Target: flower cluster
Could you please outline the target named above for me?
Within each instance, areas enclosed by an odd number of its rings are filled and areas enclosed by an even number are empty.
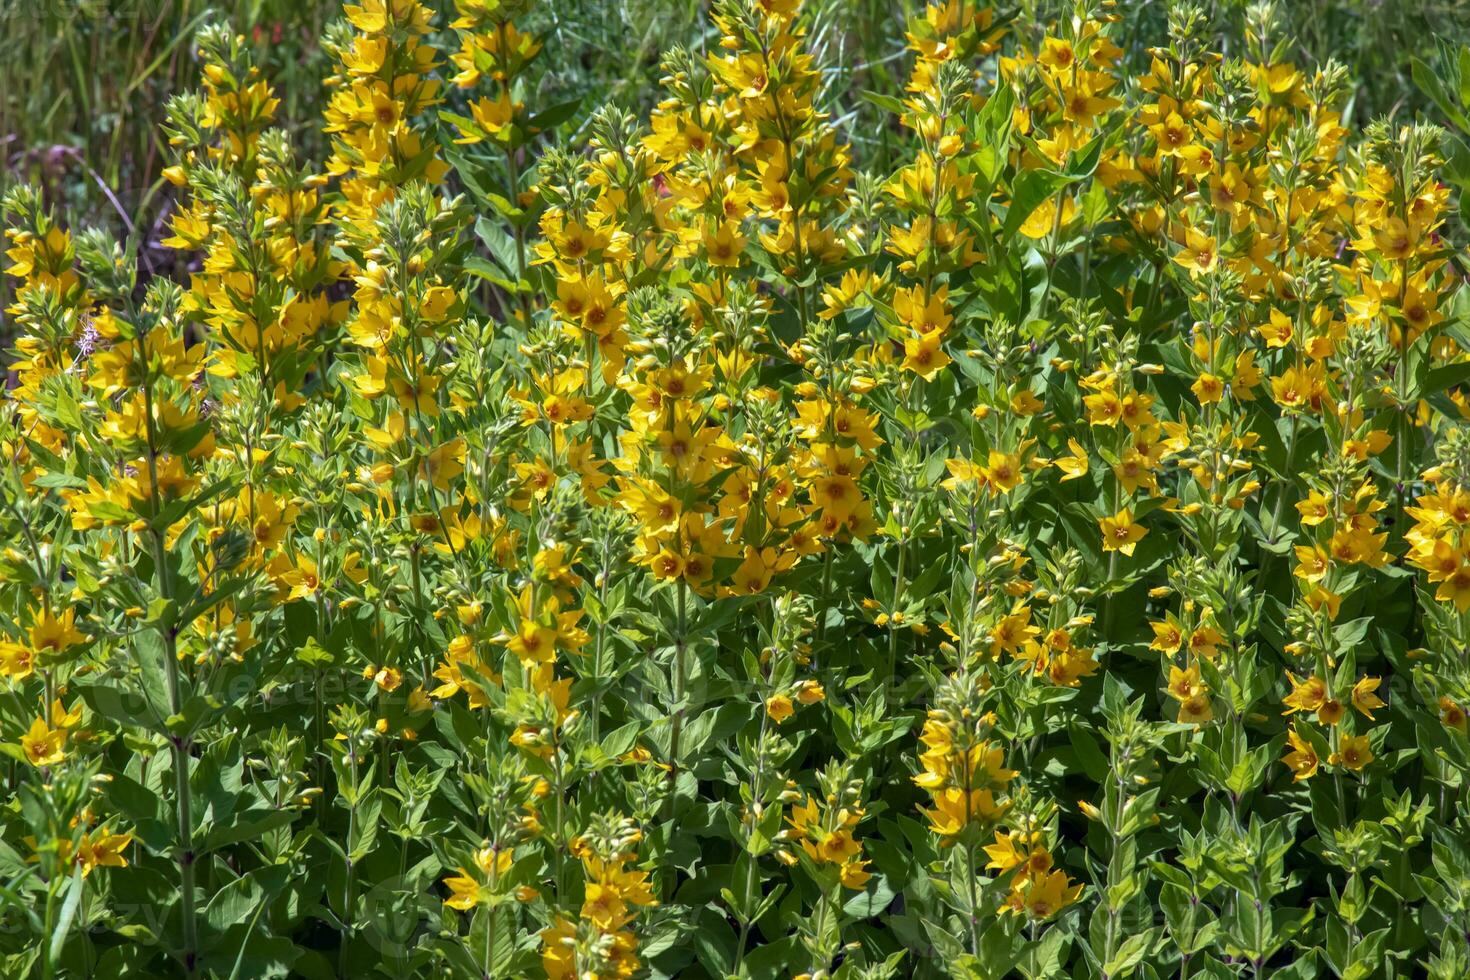
[[[1352,124],[1353,81],[1341,66],[1295,64],[1286,7],[1252,4],[1223,45],[1198,5],[1177,2],[1147,39],[1107,0],[995,9],[974,0],[937,0],[913,12],[886,57],[854,69],[835,7],[789,0],[716,0],[700,43],[660,53],[661,89],[645,98],[545,105],[563,57],[556,6],[521,0],[361,0],[320,41],[332,64],[325,118],[299,119],[243,38],[211,25],[192,42],[201,86],[167,105],[166,228],[158,244],[72,227],[36,189],[4,195],[11,374],[0,403],[0,739],[6,770],[0,945],[4,976],[783,977],[1372,975],[1386,969],[1450,979],[1470,972],[1470,850],[1457,801],[1470,777],[1470,414],[1462,192],[1470,192],[1466,141],[1428,122]],[[327,159],[307,160],[302,125],[325,131]],[[1467,117],[1426,74],[1427,91],[1452,123]]]

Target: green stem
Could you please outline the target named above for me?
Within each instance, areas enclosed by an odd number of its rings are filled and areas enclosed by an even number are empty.
[[[1283,517],[1286,500],[1288,495],[1286,484],[1283,482],[1272,512],[1271,540],[1273,544],[1278,540],[1280,523]],[[1291,418],[1291,425],[1288,440],[1285,468],[1284,472],[1290,475],[1296,450],[1300,416],[1294,413]]]
[[[978,899],[976,887],[976,852],[977,842],[973,839],[967,844],[966,875],[968,887],[969,910],[968,914],[972,956],[979,957],[981,945],[981,932],[979,922],[979,910],[977,906]]]
[[[888,624],[889,632],[889,644],[887,682],[897,687],[897,660],[898,628],[894,621],[905,585],[905,579],[907,551],[905,539],[900,537],[892,605]],[[900,534],[906,533],[906,528],[900,528]]]
[[[339,951],[339,975],[347,976],[347,959],[353,928],[353,907],[355,903],[355,863],[351,853],[355,831],[356,806],[360,796],[360,783],[357,770],[357,749],[355,744],[349,743],[348,758],[351,771],[352,793],[346,842],[347,850],[342,913],[342,939]]]
[[[731,973],[738,975],[741,971],[749,936],[754,920],[748,917],[753,898],[755,885],[759,875],[759,865],[753,856],[745,883],[745,898],[740,911],[741,928],[737,944],[735,961]],[[765,747],[770,713],[762,710],[760,714],[760,728],[757,740],[757,763],[750,780],[750,803],[747,811],[753,823],[755,819],[754,807],[762,801],[761,786],[765,773]]]
[[[602,699],[606,682],[606,666],[604,660],[605,643],[607,631],[607,606],[608,584],[610,577],[610,557],[605,549],[599,576],[598,596],[600,613],[595,640],[593,659],[593,677],[597,686],[593,695],[591,710],[591,738],[595,742],[600,740],[600,718]]]
[[[835,546],[835,539],[828,542],[824,557],[821,591],[821,599],[817,607],[820,611],[817,627],[817,644],[825,642],[827,617],[827,611],[829,607],[829,598],[831,594]]]
[[[515,300],[518,307],[523,328],[529,328],[532,312],[529,295],[524,288],[527,264],[525,228],[519,220],[514,220],[513,225],[513,236],[516,252],[516,293]],[[520,168],[516,156],[516,151],[507,146],[505,151],[507,166],[511,206],[519,210],[519,196]]]
[[[46,945],[42,959],[43,980],[53,980],[55,973],[55,965],[50,950],[50,937],[54,930],[55,914],[55,878],[48,885],[44,919],[45,927],[41,939]]]
[[[668,789],[664,807],[665,820],[672,820],[675,810],[680,758],[680,745],[686,708],[684,703],[687,685],[687,642],[686,638],[687,620],[687,582],[681,577],[677,589],[677,601],[673,690],[674,712],[672,722],[670,745]],[[671,863],[668,867],[668,888],[671,897],[675,881],[675,871]]]
[[[194,864],[196,859],[193,837],[191,789],[189,776],[190,744],[187,736],[171,733],[169,737],[175,784],[178,857],[180,872],[181,923],[183,938],[183,959],[186,975],[190,979],[196,975],[198,950]],[[171,605],[174,596],[172,577],[169,570],[163,528],[157,525],[161,507],[158,494],[157,463],[157,436],[154,423],[152,386],[145,377],[143,387],[148,448],[147,464],[150,478],[150,490],[153,519],[150,523],[155,576],[160,597]],[[171,717],[182,714],[183,703],[175,626],[171,623],[161,630],[165,647],[165,672]]]
[[[673,684],[674,715],[672,721],[669,776],[670,792],[666,806],[668,815],[672,816],[674,797],[679,768],[680,745],[684,718],[686,711],[684,701],[687,686],[686,639],[687,610],[687,582],[682,578],[678,581],[675,644],[675,668]]]

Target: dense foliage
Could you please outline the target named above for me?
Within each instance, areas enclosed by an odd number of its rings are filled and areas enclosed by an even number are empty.
[[[914,12],[892,90],[852,88],[877,72],[819,60],[829,23],[796,0],[717,0],[705,43],[664,51],[660,97],[645,113],[613,99],[544,102],[545,8],[528,0],[362,0],[318,38],[329,71],[319,124],[258,64],[249,38],[207,25],[190,44],[200,88],[169,100],[159,134],[172,210],[158,263],[146,235],[75,227],[42,191],[18,184],[3,197],[14,372],[0,406],[0,743],[6,780],[0,871],[4,976],[363,977],[1349,977],[1470,975],[1470,742],[1470,376],[1460,186],[1470,183],[1470,54],[1443,48],[1412,69],[1438,125],[1354,119],[1356,81],[1340,63],[1293,64],[1293,23],[1267,4],[1251,7],[1226,45],[1201,9],[1173,4],[1153,48],[1109,2],[1083,0],[1052,19],[950,0]]]

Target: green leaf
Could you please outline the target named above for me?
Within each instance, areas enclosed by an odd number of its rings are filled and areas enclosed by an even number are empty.
[[[212,852],[242,841],[254,839],[279,828],[289,826],[298,815],[294,810],[246,810],[234,816],[228,824],[210,829],[201,848],[202,853]]]
[[[47,952],[47,961],[54,964],[61,953],[73,922],[79,908],[84,888],[83,865],[78,862],[68,885],[67,897],[61,909],[57,923],[51,936]]]
[[[1436,71],[1417,56],[1412,56],[1411,61],[1411,72],[1414,83],[1430,98],[1444,115],[1462,132],[1470,132],[1470,123],[1459,107],[1455,105]]]
[[[872,876],[863,891],[856,894],[844,904],[843,910],[846,915],[859,919],[869,918],[883,914],[893,901],[894,893],[882,874]]]
[[[514,282],[515,272],[518,267],[517,248],[514,238],[510,235],[498,224],[482,216],[475,223],[475,234],[485,246],[495,263],[508,279]]]
[[[323,668],[334,663],[335,659],[334,655],[321,647],[314,637],[308,639],[305,644],[298,648],[295,653],[295,658],[302,663],[314,668]]]
[[[602,741],[601,746],[602,750],[609,758],[616,759],[624,755],[633,748],[644,725],[636,720],[628,723],[609,733]]]
[[[1074,720],[1067,728],[1069,741],[1075,751],[1084,771],[1088,777],[1100,783],[1104,780],[1110,769],[1108,759],[1099,746],[1095,735],[1085,730],[1079,721]]]
[[[92,711],[127,729],[140,727],[159,733],[167,733],[165,722],[168,710],[167,695],[155,685],[145,684],[137,689],[115,682],[75,684],[74,688]]]
[[[1110,977],[1126,977],[1137,967],[1152,944],[1155,934],[1154,929],[1130,936],[1104,966],[1104,973]]]
[[[894,96],[865,90],[858,93],[861,99],[895,116],[901,116],[906,111],[902,101]]]
[[[366,792],[358,802],[355,811],[351,834],[348,839],[348,857],[355,862],[360,861],[372,851],[375,845],[381,815],[382,799],[380,792],[375,788]]]
[[[530,129],[535,132],[542,132],[553,129],[574,117],[581,105],[582,99],[578,97],[552,106],[530,117],[528,124]]]
[[[254,911],[279,893],[291,876],[291,869],[284,865],[272,865],[256,869],[231,881],[216,891],[203,913],[204,922],[210,928],[221,933],[238,924],[244,923]]]

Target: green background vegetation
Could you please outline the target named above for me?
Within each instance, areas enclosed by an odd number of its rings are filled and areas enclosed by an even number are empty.
[[[14,182],[39,184],[70,220],[157,236],[171,203],[159,174],[163,157],[159,125],[168,96],[193,89],[198,70],[189,40],[204,23],[225,21],[251,39],[258,60],[284,100],[279,120],[295,130],[303,150],[320,158],[323,147],[318,129],[326,58],[319,44],[324,25],[339,16],[340,3],[330,0],[0,0],[0,194]],[[612,101],[644,109],[655,99],[658,53],[677,42],[697,49],[706,38],[705,4],[694,0],[559,0],[539,6],[528,25],[546,39],[537,104],[548,105],[587,95],[586,107]],[[1283,7],[1295,44],[1286,57],[1308,66],[1334,57],[1347,65],[1357,88],[1348,110],[1359,124],[1382,114],[1401,118],[1427,107],[1410,76],[1410,57],[1429,55],[1431,37],[1455,43],[1470,39],[1470,0],[1285,0]],[[856,96],[860,89],[897,95],[903,76],[903,26],[915,0],[823,0],[811,45],[826,73],[830,112],[879,114]],[[1129,58],[1146,64],[1148,46],[1162,38],[1170,4],[1156,0],[1119,4],[1127,23],[1118,37],[1133,39]],[[1241,0],[1203,5],[1219,39],[1240,38],[1246,4]],[[871,146],[857,148],[860,165],[885,167],[888,133],[877,125],[853,130],[870,134]],[[1022,0],[1023,23],[1045,23],[1054,1]]]

